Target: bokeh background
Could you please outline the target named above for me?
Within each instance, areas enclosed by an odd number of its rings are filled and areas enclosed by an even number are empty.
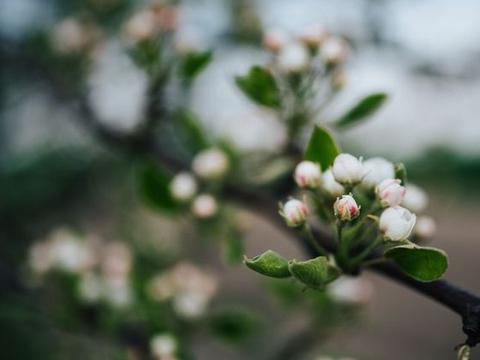
[[[312,23],[320,23],[333,33],[344,35],[353,44],[347,64],[347,86],[324,115],[327,122],[364,94],[385,90],[391,97],[383,109],[368,123],[343,134],[340,140],[345,147],[363,156],[380,155],[407,163],[410,179],[428,189],[430,196],[429,212],[437,221],[438,231],[433,244],[448,251],[450,264],[446,278],[480,293],[478,278],[479,238],[480,124],[477,118],[480,108],[480,2],[473,0],[353,0],[331,1],[297,0],[255,1],[193,0],[180,2],[180,33],[214,50],[214,60],[194,83],[190,105],[214,136],[230,139],[242,151],[274,149],[285,136],[271,114],[257,107],[241,96],[232,79],[266,58],[259,41],[259,29],[279,28],[295,32]],[[227,267],[218,257],[218,251],[189,243],[187,233],[194,231],[187,227],[181,236],[173,230],[174,222],[146,209],[136,198],[131,162],[121,154],[101,144],[74,120],[74,111],[51,95],[34,75],[20,70],[0,56],[0,209],[2,303],[0,313],[0,331],[10,333],[2,348],[38,348],[39,353],[55,351],[61,359],[112,358],[115,346],[83,330],[59,326],[47,315],[41,313],[39,302],[16,281],[23,282],[28,245],[60,226],[69,226],[110,239],[120,239],[136,244],[147,241],[176,252],[210,269],[218,276],[220,298],[235,303],[252,305],[263,314],[263,321],[283,328],[263,336],[265,343],[252,342],[259,358],[296,331],[309,316],[308,312],[289,316],[266,294],[263,280],[241,266]],[[374,294],[355,325],[340,328],[311,348],[305,358],[331,353],[361,359],[453,359],[452,347],[463,340],[459,319],[441,306],[392,282],[371,274],[365,274],[374,285]],[[106,124],[127,131],[135,127],[140,118],[146,79],[123,51],[113,35],[101,48],[89,77],[90,97],[95,110]],[[39,29],[51,29],[57,21],[88,1],[20,0],[0,0],[0,39],[3,51]],[[271,247],[295,257],[300,252],[280,231],[248,214],[243,215],[248,230],[245,241],[247,254],[253,255]],[[192,339],[195,359],[234,359],[257,358],[221,342],[209,340],[201,330]],[[32,358],[27,355],[11,350],[19,358]]]

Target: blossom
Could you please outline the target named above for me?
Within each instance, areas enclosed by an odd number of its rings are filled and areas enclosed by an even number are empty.
[[[400,184],[400,180],[396,179],[384,179],[376,188],[376,194],[382,206],[387,207],[392,207],[400,205],[404,197],[406,190],[407,189]]]
[[[397,205],[396,207],[389,207],[383,211],[380,217],[379,224],[380,230],[384,235],[386,239],[395,241],[406,240],[411,233],[416,221],[416,216],[406,209]]]
[[[321,184],[322,180],[322,176],[320,166],[316,163],[309,161],[301,161],[297,166],[294,173],[294,177],[295,181],[300,188],[312,188],[310,189],[317,188]]]
[[[227,156],[222,150],[214,148],[204,150],[197,154],[193,160],[192,166],[194,173],[201,178],[209,180],[216,179],[223,177],[228,170],[229,166],[229,161]]]
[[[415,234],[421,238],[429,238],[433,236],[435,234],[436,230],[436,224],[434,219],[429,216],[420,216],[417,220],[414,230]]]
[[[365,172],[365,176],[362,180],[362,186],[367,189],[372,189],[376,187],[379,183],[386,179],[390,179],[395,177],[395,172],[394,165],[389,161],[383,158],[379,157],[375,157],[367,160],[363,162]]]
[[[406,192],[401,205],[409,209],[410,210],[418,213],[424,211],[428,204],[428,196],[425,191],[415,184],[410,183],[406,185]]]
[[[316,49],[327,39],[328,35],[324,28],[318,24],[313,24],[306,27],[300,32],[299,38],[302,42],[310,48]]]
[[[186,172],[181,172],[174,177],[171,182],[169,187],[172,195],[177,201],[185,202],[189,200],[194,196],[197,191],[197,184],[194,177],[190,173]]]
[[[299,73],[305,70],[308,66],[310,59],[309,55],[306,48],[300,43],[295,42],[285,45],[281,50],[278,57],[278,65],[281,71],[287,73]]]
[[[355,185],[361,182],[365,174],[365,170],[361,161],[350,154],[342,153],[335,158],[332,170],[333,175],[336,181],[344,185]]]
[[[214,197],[208,194],[201,194],[195,198],[192,204],[192,213],[197,217],[201,219],[206,219],[211,218],[217,214],[218,208],[217,202]]]
[[[373,291],[373,287],[369,281],[362,278],[354,278],[345,276],[340,278],[331,284],[328,288],[328,292],[333,298],[339,302],[351,304],[356,304],[361,305],[369,302],[372,296]]]
[[[278,53],[285,45],[287,42],[287,38],[285,34],[281,31],[277,30],[271,30],[266,32],[263,38],[263,44],[266,49],[274,53]]]
[[[360,210],[360,206],[356,202],[352,195],[342,195],[342,197],[337,199],[334,204],[334,211],[337,218],[343,221],[350,221],[354,219],[359,216]]]
[[[300,226],[304,224],[308,216],[309,212],[307,205],[303,202],[299,200],[295,199],[289,199],[281,208],[280,213],[284,218],[288,226],[292,227],[296,227]]]
[[[151,352],[155,360],[171,359],[174,355],[177,350],[178,345],[175,337],[170,334],[166,333],[161,333],[163,334],[158,334],[153,337],[150,342],[150,346]]]
[[[343,186],[335,180],[331,169],[329,169],[323,173],[322,180],[322,189],[326,191],[331,197],[335,198],[345,193],[345,190]]]
[[[343,61],[347,54],[347,47],[343,39],[337,38],[329,38],[322,47],[322,51],[321,54],[325,62],[330,65],[336,65]]]

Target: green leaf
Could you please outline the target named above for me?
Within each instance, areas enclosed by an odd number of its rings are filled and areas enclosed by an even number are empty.
[[[180,207],[170,194],[169,186],[171,178],[167,172],[161,168],[152,164],[147,164],[142,166],[138,174],[138,189],[142,198],[148,205],[157,210],[171,213],[176,212]]]
[[[357,124],[361,121],[366,119],[378,110],[387,99],[387,95],[384,93],[376,93],[368,96],[364,98],[354,106],[345,114],[341,118],[336,121],[336,126],[341,129]]]
[[[315,289],[324,289],[327,284],[338,278],[341,274],[341,270],[335,266],[329,263],[328,257],[323,256],[322,256],[306,261],[299,261],[293,260],[289,262],[289,269],[291,274],[298,280],[308,287]]]
[[[181,76],[190,81],[194,79],[210,62],[212,59],[213,55],[212,51],[206,51],[204,52],[196,52],[190,53],[185,56],[182,61],[179,69]]]
[[[395,178],[401,180],[401,185],[405,186],[405,185],[407,181],[407,171],[405,165],[402,163],[396,163],[394,167],[395,171]]]
[[[237,76],[235,79],[237,85],[244,93],[244,94],[257,103],[272,108],[279,108],[280,104],[280,96],[278,87],[272,74],[267,70],[259,66],[255,66],[250,69],[248,74],[244,76]]]
[[[204,149],[208,148],[210,144],[200,124],[200,122],[196,115],[186,109],[182,109],[177,112],[176,120],[176,124],[179,130],[180,135],[183,139],[183,143],[194,153],[196,153]]]
[[[266,276],[277,278],[284,278],[292,276],[289,271],[288,261],[277,253],[271,250],[267,250],[266,252],[251,259],[245,257],[244,262],[246,266],[255,271]]]
[[[403,271],[418,281],[427,282],[433,281],[439,279],[445,272],[448,266],[448,259],[446,253],[442,250],[430,247],[421,247],[412,243],[395,247],[393,247],[385,252],[385,257],[392,259],[401,269]]]
[[[330,132],[323,128],[318,126],[315,126],[306,149],[304,159],[319,163],[322,169],[325,170],[329,168],[333,163],[335,159],[340,152],[340,150],[338,146]]]
[[[244,252],[244,245],[241,236],[240,232],[234,229],[228,232],[225,238],[224,245],[224,250],[225,258],[229,264],[239,264],[242,260]]]

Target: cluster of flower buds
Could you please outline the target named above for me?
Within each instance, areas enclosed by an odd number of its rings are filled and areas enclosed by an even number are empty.
[[[154,39],[159,35],[173,31],[177,25],[177,11],[174,6],[166,4],[164,2],[154,1],[149,6],[133,15],[125,24],[124,30],[126,38],[130,43],[135,44]]]
[[[273,54],[275,55],[275,66],[283,73],[303,73],[311,67],[316,66],[315,57],[319,56],[320,60],[324,67],[332,68],[337,67],[343,62],[347,54],[347,48],[346,43],[342,39],[330,36],[320,24],[312,24],[303,29],[297,36],[289,36],[284,32],[280,30],[272,30],[265,33],[263,41],[264,47]]]
[[[81,300],[88,303],[96,303],[103,301],[115,307],[123,307],[129,305],[132,300],[131,287],[129,279],[132,265],[132,255],[130,250],[125,244],[118,242],[105,243],[93,236],[85,239],[66,229],[57,229],[46,239],[36,243],[30,248],[29,266],[36,275],[42,276],[51,271],[58,271],[73,274],[79,277],[78,292]]]
[[[222,150],[215,148],[211,148],[199,152],[194,158],[192,164],[193,174],[188,172],[182,172],[176,175],[172,180],[169,187],[172,197],[180,203],[186,204],[191,203],[191,210],[194,216],[200,219],[209,219],[214,217],[218,211],[218,204],[216,198],[210,194],[206,193],[198,194],[199,184],[195,176],[201,181],[206,182],[217,182],[224,178],[228,172],[230,166],[230,162],[227,156]]]
[[[171,301],[173,308],[178,315],[184,318],[198,318],[204,314],[210,301],[217,291],[217,279],[212,275],[189,263],[179,263],[167,272],[161,274],[151,279],[147,287],[147,292],[152,299],[159,302]]]
[[[60,53],[65,54],[77,54],[94,50],[102,36],[100,28],[93,23],[89,22],[82,22],[74,18],[66,18],[55,26],[51,35],[51,39],[53,48]]]

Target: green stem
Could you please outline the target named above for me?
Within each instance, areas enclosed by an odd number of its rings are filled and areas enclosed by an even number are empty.
[[[352,263],[356,265],[360,264],[363,260],[367,258],[375,248],[383,242],[383,236],[380,235],[375,238],[375,240],[370,243],[364,250],[355,257],[352,259]]]
[[[321,255],[326,256],[328,256],[328,253],[324,247],[320,245],[313,235],[313,234],[310,227],[306,222],[302,229],[304,234],[306,238],[317,252]]]

